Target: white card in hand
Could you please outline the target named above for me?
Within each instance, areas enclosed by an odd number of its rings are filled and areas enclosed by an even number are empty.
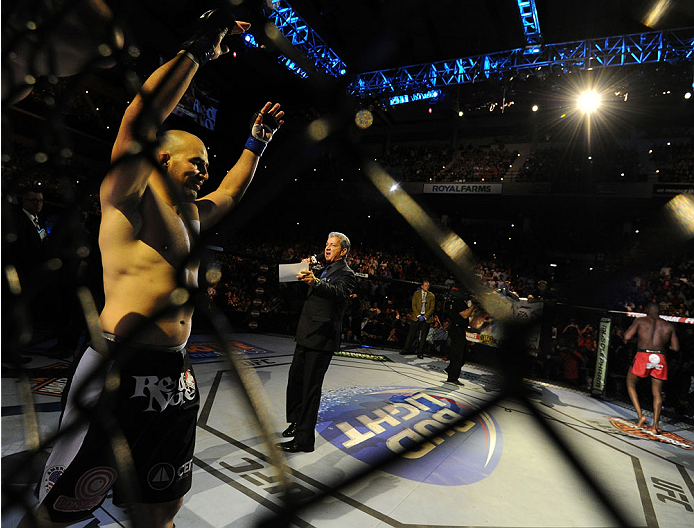
[[[299,281],[296,277],[301,271],[308,271],[309,267],[309,262],[300,262],[293,264],[279,264],[279,282],[288,282]]]

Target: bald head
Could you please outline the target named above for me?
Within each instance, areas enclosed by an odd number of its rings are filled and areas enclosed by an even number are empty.
[[[209,157],[205,145],[197,136],[181,130],[168,130],[159,137],[160,143],[157,155],[157,159],[161,167],[151,173],[149,182],[157,187],[157,191],[161,194],[169,194],[166,189],[168,184],[164,184],[162,177],[164,171],[170,183],[176,184],[186,200],[195,200],[202,185],[208,178]]]
[[[168,130],[159,137],[160,145],[158,151],[172,154],[178,152],[184,148],[192,145],[201,146],[204,148],[204,143],[196,136],[190,133],[180,130]]]
[[[648,316],[653,317],[658,317],[660,312],[660,308],[658,304],[654,302],[651,302],[646,305],[646,312]]]

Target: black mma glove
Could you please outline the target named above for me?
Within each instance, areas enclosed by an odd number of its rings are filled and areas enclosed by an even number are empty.
[[[182,50],[178,53],[185,53],[189,55],[191,59],[200,66],[204,65],[214,54],[214,43],[221,34],[222,38],[236,26],[236,19],[229,9],[222,8],[210,10],[204,13],[196,22],[194,34],[186,41],[182,45]]]

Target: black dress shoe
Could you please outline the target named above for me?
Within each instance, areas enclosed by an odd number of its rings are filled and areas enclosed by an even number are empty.
[[[291,423],[288,428],[284,430],[281,434],[281,436],[287,438],[294,437],[296,434],[296,423]]]
[[[423,359],[424,358],[423,354],[417,354],[417,358],[419,359]]]
[[[457,380],[446,380],[446,383],[449,383],[460,386],[464,386],[463,383],[456,379]]]
[[[295,440],[292,440],[287,442],[283,442],[276,444],[277,447],[286,452],[294,453],[297,452],[314,452],[314,446],[307,446],[309,445],[304,446],[297,444]]]

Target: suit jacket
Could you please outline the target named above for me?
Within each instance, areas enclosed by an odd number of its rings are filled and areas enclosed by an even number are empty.
[[[41,238],[35,226],[25,213],[21,207],[14,205],[8,205],[7,217],[2,220],[8,220],[6,232],[13,235],[11,243],[7,245],[3,244],[3,253],[7,250],[7,254],[3,255],[3,262],[13,264],[17,269],[19,273],[28,276],[43,263],[43,248]]]
[[[340,344],[342,321],[347,305],[348,299],[356,283],[356,278],[354,272],[343,259],[330,265],[327,274],[317,283],[310,287],[299,320],[296,335],[296,342],[300,345],[309,348],[328,352],[339,351]]]
[[[435,297],[433,293],[427,291],[427,295],[425,303],[425,311],[424,316],[427,323],[433,323],[433,315],[435,307]],[[416,321],[421,312],[422,298],[422,290],[420,289],[414,293],[412,300],[412,310],[411,317],[413,321]]]

